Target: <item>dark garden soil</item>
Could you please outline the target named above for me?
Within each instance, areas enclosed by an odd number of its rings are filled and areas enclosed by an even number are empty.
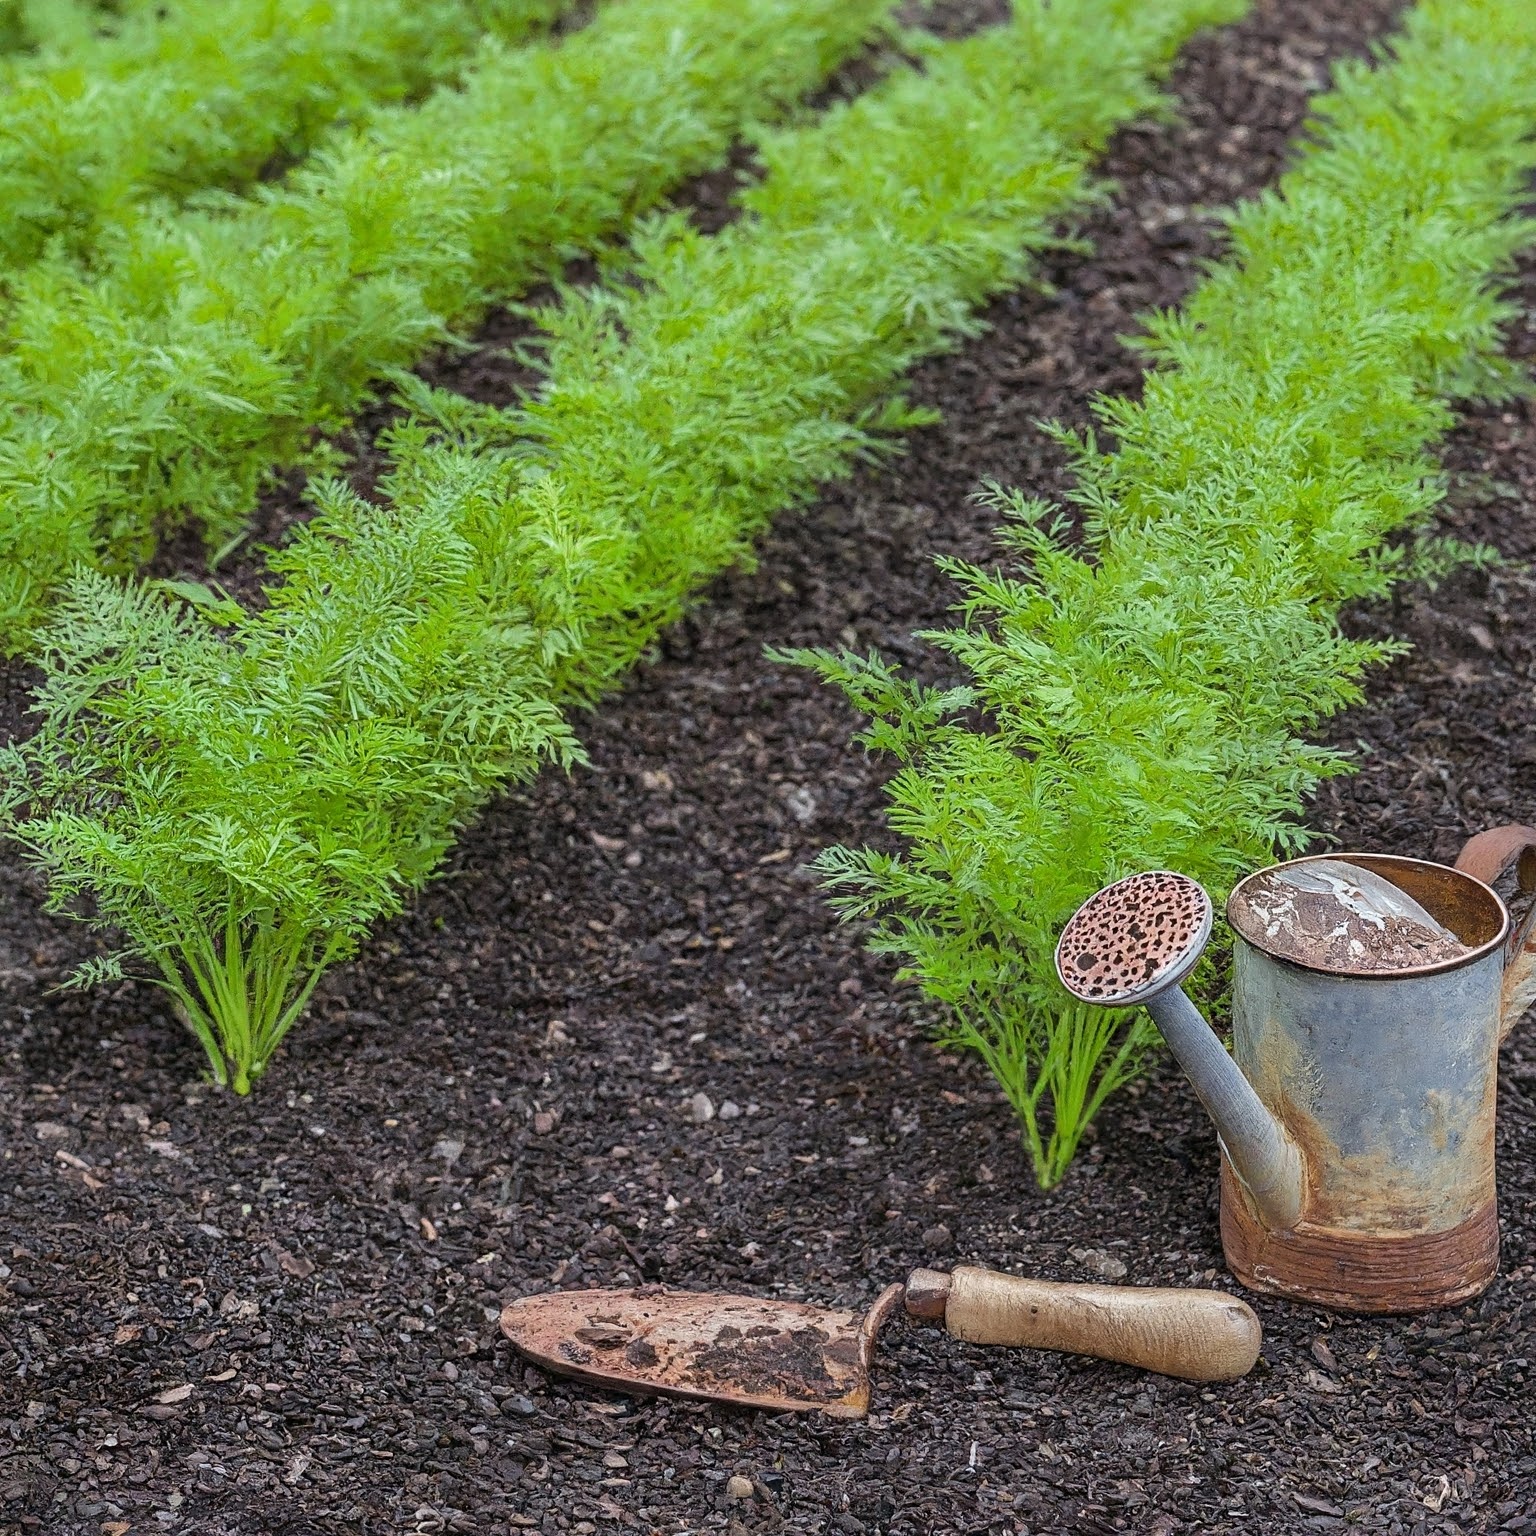
[[[881,838],[881,766],[849,750],[849,713],[805,676],[765,663],[763,645],[857,641],[918,660],[909,631],[941,619],[950,594],[928,560],[939,549],[985,557],[989,517],[965,498],[986,477],[1060,494],[1061,460],[1032,424],[1043,416],[1080,420],[1089,391],[1133,389],[1138,371],[1114,339],[1143,307],[1178,300],[1216,244],[1202,210],[1272,178],[1330,54],[1359,51],[1393,10],[1384,0],[1270,0],[1245,24],[1195,46],[1176,77],[1185,123],[1123,133],[1110,159],[1122,193],[1088,228],[1098,254],[1053,262],[1054,297],[1026,294],[995,305],[990,335],[917,373],[914,393],[946,414],[894,466],[865,473],[778,527],[755,573],[724,578],[620,695],[585,725],[593,767],[509,797],[475,827],[445,877],[325,984],[309,1021],[249,1102],[229,1102],[200,1084],[198,1055],[148,987],[59,997],[46,990],[88,949],[80,930],[39,917],[33,879],[10,865],[0,915],[6,1053],[0,1181],[0,1529],[56,1534],[688,1531],[936,1532],[1475,1531],[1536,1529],[1536,1036],[1528,1020],[1509,1045],[1500,1104],[1504,1273],[1479,1302],[1434,1317],[1366,1321],[1263,1300],[1264,1360],[1244,1382],[1207,1390],[1085,1360],[965,1347],[926,1327],[893,1323],[879,1348],[873,1415],[860,1425],[618,1398],[526,1371],[497,1336],[497,1307],[529,1291],[656,1279],[861,1306],[915,1264],[973,1260],[1055,1278],[1090,1278],[1117,1259],[1133,1284],[1230,1284],[1218,1245],[1215,1142],[1189,1091],[1166,1069],[1114,1103],[1060,1190],[1034,1189],[1006,1107],[981,1069],[926,1044],[922,1008],[827,910],[801,865],[827,843]],[[1333,734],[1361,749],[1361,772],[1318,801],[1315,823],[1349,844],[1448,858],[1467,831],[1536,812],[1531,576],[1512,566],[1350,620],[1416,643]],[[1528,406],[1474,412],[1450,444],[1454,527],[1526,563],[1536,552],[1536,420]]]

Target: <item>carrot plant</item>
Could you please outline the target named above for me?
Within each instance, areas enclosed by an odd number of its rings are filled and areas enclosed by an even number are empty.
[[[281,185],[259,187],[248,202],[171,214],[151,210],[102,235],[100,272],[88,277],[66,260],[40,261],[19,276],[0,367],[0,642],[16,650],[60,580],[79,563],[126,569],[146,556],[159,529],[195,509],[215,546],[236,535],[270,467],[301,455],[316,429],[335,429],[382,375],[410,363],[493,300],[511,296],[656,203],[684,177],[721,162],[744,122],[780,113],[883,27],[892,0],[624,0],[557,45],[514,50],[488,42],[461,90],[441,90],[419,107],[379,110],[366,127],[329,142]]]
[[[1028,276],[1030,253],[1053,240],[1052,221],[1093,196],[1089,159],[1119,122],[1157,107],[1154,78],[1194,28],[1237,12],[1235,0],[1020,0],[1010,25],[928,50],[922,71],[905,68],[812,124],[760,135],[764,180],[742,196],[743,218],[708,238],[676,216],[647,222],[610,282],[543,313],[545,387],[520,410],[495,411],[416,384],[406,386],[418,416],[385,439],[396,463],[381,507],[329,484],[318,516],[284,553],[260,611],[86,576],[73,582],[44,641],[39,733],[4,757],[12,831],[50,877],[54,905],[120,931],[127,949],[151,964],[205,1044],[216,1077],[243,1088],[261,1071],[322,970],[425,879],[474,807],[511,778],[578,755],[562,707],[599,696],[712,573],[748,551],[753,532],[915,418],[890,392],[904,367],[974,329],[977,303]]]
[[[0,99],[0,270],[9,271],[37,257],[51,237],[60,236],[72,252],[90,255],[102,230],[119,220],[125,207],[156,193],[180,198],[200,188],[247,185],[277,158],[297,158],[337,119],[358,118],[380,102],[399,101],[454,76],[487,29],[513,43],[555,16],[558,0],[176,0],[168,6],[133,10],[71,47],[44,49],[37,60],[14,70]]]
[[[1136,1071],[1153,1034],[1138,1014],[1086,1018],[1053,978],[1052,950],[1064,920],[1098,885],[1145,867],[1180,869],[1223,893],[1237,875],[1305,843],[1296,815],[1321,777],[1346,770],[1342,757],[1305,739],[1318,720],[1357,699],[1361,673],[1394,647],[1346,640],[1334,620],[1341,600],[1383,594],[1406,568],[1392,531],[1423,526],[1443,492],[1431,446],[1452,424],[1451,401],[1511,392],[1520,375],[1498,356],[1502,279],[1536,227],[1517,215],[1536,156],[1536,29],[1526,0],[1423,0],[1377,68],[1345,63],[1281,186],[1230,216],[1231,251],[1179,313],[1154,316],[1140,347],[1155,366],[1139,399],[1102,400],[1096,411],[1117,450],[1061,433],[1075,460],[1082,543],[1069,542],[1058,510],[1015,493],[994,492],[1008,564],[999,571],[944,561],[960,592],[958,626],[923,636],[947,658],[950,686],[914,684],[876,654],[804,657],[871,718],[862,743],[899,763],[887,795],[900,852],[832,848],[819,863],[842,912],[876,922],[875,948],[895,955],[946,1011],[948,1039],[980,1052],[1014,1103],[1041,1184],[1059,1181],[1095,1111]]]

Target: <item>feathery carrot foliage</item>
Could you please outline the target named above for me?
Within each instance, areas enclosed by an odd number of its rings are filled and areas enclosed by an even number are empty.
[[[1142,868],[1177,868],[1223,893],[1237,875],[1306,841],[1295,817],[1320,778],[1348,770],[1338,753],[1307,743],[1308,728],[1357,698],[1361,673],[1393,648],[1344,639],[1334,619],[1341,601],[1384,593],[1405,567],[1385,535],[1424,524],[1443,492],[1430,447],[1452,424],[1451,401],[1513,391],[1520,376],[1496,351],[1508,307],[1499,284],[1536,225],[1517,216],[1536,157],[1536,26],[1527,0],[1423,0],[1377,66],[1342,64],[1334,91],[1320,99],[1296,169],[1230,217],[1232,251],[1178,313],[1155,316],[1140,347],[1154,365],[1140,400],[1104,399],[1096,413],[1119,447],[1110,454],[1071,436],[1085,541],[1070,546],[1055,508],[999,491],[1009,566],[997,572],[945,561],[960,590],[960,626],[923,637],[950,657],[961,682],[945,689],[915,685],[877,655],[806,657],[872,719],[861,740],[901,765],[889,788],[889,819],[905,851],[829,849],[819,864],[844,913],[877,921],[876,948],[894,954],[948,1012],[948,1038],[982,1054],[1015,1105],[1041,1184],[1057,1182],[1104,1098],[1133,1075],[1155,1033],[1143,1017],[1074,1008],[1052,975],[1053,944],[1066,917],[1099,885]]]
[[[195,510],[216,546],[236,534],[271,466],[300,457],[315,429],[335,429],[388,371],[408,365],[489,302],[513,295],[654,205],[683,178],[721,162],[744,123],[781,113],[885,26],[892,0],[622,0],[556,46],[510,49],[488,41],[461,90],[440,90],[418,108],[382,108],[362,130],[335,136],[280,185],[258,187],[248,201],[173,214],[151,209],[101,233],[99,272],[89,278],[65,259],[39,261],[20,275],[0,356],[0,644],[18,650],[59,582],[79,563],[128,570],[150,553],[158,528]]]
[[[400,101],[455,75],[487,30],[507,42],[518,42],[558,13],[558,0],[178,0],[106,20],[106,28],[70,48],[50,50],[12,70],[0,99],[0,271],[8,272],[38,257],[54,235],[74,254],[89,257],[101,232],[119,219],[125,208],[156,194],[180,198],[209,186],[231,188],[251,183],[276,158],[297,158],[337,119],[358,119],[377,104]]]
[[[128,949],[152,963],[207,1049],[216,1077],[246,1088],[299,1012],[318,974],[426,878],[466,817],[509,779],[578,754],[561,708],[606,689],[711,573],[748,552],[753,532],[915,418],[889,391],[905,367],[975,328],[974,305],[1024,278],[1057,217],[1094,195],[1087,163],[1117,124],[1158,104],[1153,78],[1195,27],[1236,14],[1239,0],[1019,0],[1011,24],[954,44],[927,44],[924,70],[904,69],[812,124],[760,136],[766,178],[743,196],[743,218],[711,238],[674,216],[646,223],[611,282],[544,313],[546,386],[523,410],[500,412],[418,385],[407,387],[419,415],[389,436],[396,467],[379,508],[332,484],[317,517],[282,555],[266,608],[246,613],[209,592],[189,606],[159,588],[126,589],[98,575],[75,581],[44,639],[40,732],[4,757],[13,832],[50,876],[54,905],[121,930]]]
[[[7,70],[39,53],[46,53],[53,62],[63,61],[75,50],[87,50],[106,25],[112,22],[117,8],[91,0],[0,0],[0,70]],[[138,0],[131,0],[136,9]]]

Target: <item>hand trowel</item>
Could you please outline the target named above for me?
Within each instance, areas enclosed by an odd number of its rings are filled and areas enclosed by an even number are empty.
[[[550,1370],[621,1391],[701,1398],[780,1411],[819,1410],[835,1418],[865,1417],[870,1401],[870,1366],[879,1329],[900,1306],[912,1317],[942,1322],[949,1335],[966,1342],[1040,1348],[1085,1354],[1195,1381],[1233,1380],[1247,1373],[1257,1357],[1262,1336],[1258,1319],[1243,1301],[1219,1291],[1055,1283],[962,1266],[949,1273],[916,1269],[906,1285],[890,1285],[864,1314],[781,1300],[672,1290],[662,1286],[547,1293],[516,1300],[501,1311],[501,1328],[522,1356]]]

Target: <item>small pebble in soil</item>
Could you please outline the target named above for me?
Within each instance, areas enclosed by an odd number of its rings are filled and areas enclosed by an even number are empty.
[[[707,1123],[715,1118],[716,1110],[713,1102],[708,1095],[702,1092],[697,1092],[688,1100],[688,1115],[691,1120],[699,1124]]]
[[[260,1315],[260,1303],[252,1299],[243,1299],[235,1292],[231,1290],[224,1295],[219,1304],[218,1316],[237,1325],[252,1322]]]
[[[450,1166],[457,1162],[464,1149],[463,1141],[450,1138],[444,1138],[437,1141],[432,1148],[431,1155],[433,1159],[440,1159]]]
[[[815,819],[819,803],[815,794],[803,785],[788,786],[783,792],[784,798],[787,806],[798,822],[804,825]]]
[[[925,1250],[936,1253],[948,1252],[953,1248],[954,1242],[953,1234],[946,1224],[938,1223],[924,1230],[921,1241]]]
[[[744,1500],[752,1498],[755,1492],[754,1485],[751,1479],[740,1475],[733,1475],[727,1481],[725,1490],[728,1497],[737,1500]]]
[[[718,1118],[723,1121],[733,1120],[741,1117],[742,1113],[740,1106],[731,1100],[726,1100],[720,1106],[718,1112]]]
[[[1069,1249],[1070,1256],[1083,1268],[1105,1279],[1118,1280],[1126,1277],[1127,1269],[1125,1263],[1102,1248],[1077,1248]]]

